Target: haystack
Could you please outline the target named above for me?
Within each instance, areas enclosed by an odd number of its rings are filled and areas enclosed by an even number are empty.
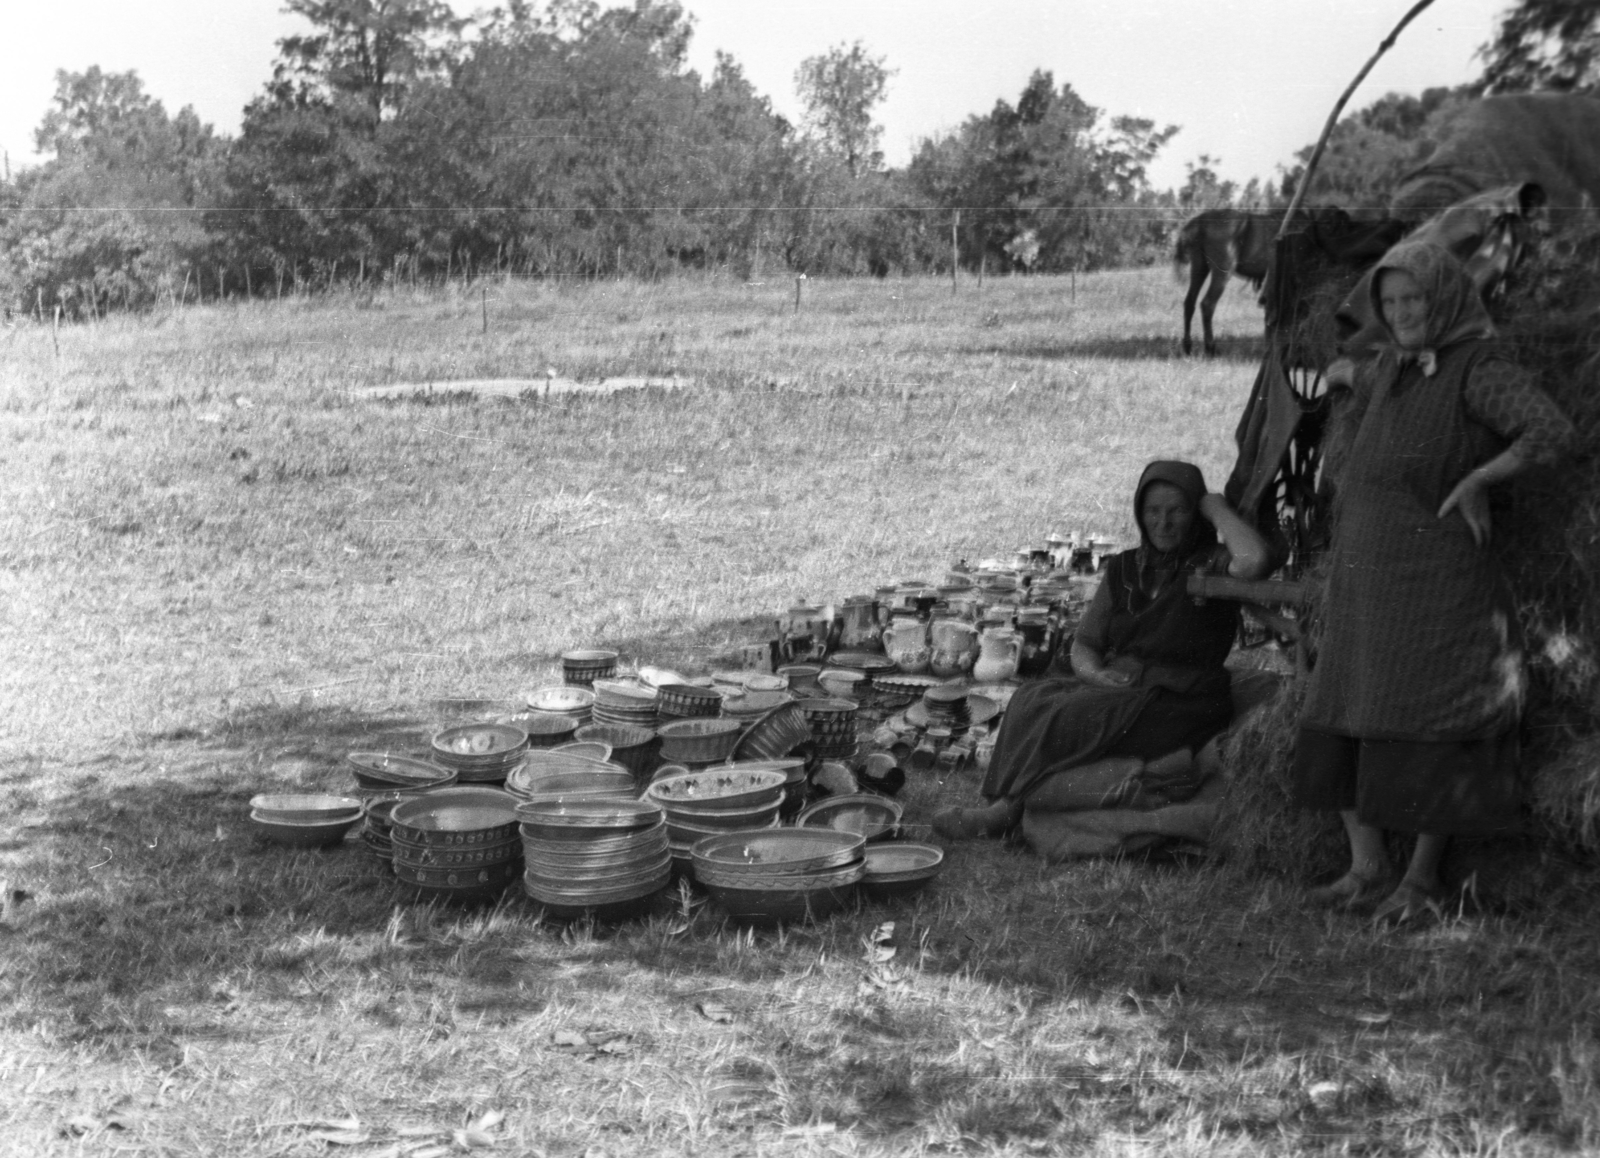
[[[1491,309],[1508,349],[1573,420],[1579,434],[1578,452],[1557,470],[1531,472],[1514,481],[1495,509],[1493,545],[1509,575],[1524,632],[1531,691],[1525,716],[1523,772],[1533,838],[1569,852],[1600,853],[1600,217],[1590,216],[1544,238],[1525,258]],[[1250,869],[1296,876],[1339,867],[1345,849],[1336,822],[1293,810],[1287,796],[1288,771],[1302,689],[1294,680],[1270,709],[1235,729],[1224,750],[1236,778],[1223,815],[1218,843],[1234,863]],[[1354,415],[1336,411],[1325,437],[1337,445]]]

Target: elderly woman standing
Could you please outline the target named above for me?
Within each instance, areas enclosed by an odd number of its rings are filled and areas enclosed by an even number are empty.
[[[1355,379],[1366,395],[1366,408],[1338,481],[1321,643],[1303,707],[1294,763],[1295,797],[1302,807],[1339,811],[1349,840],[1352,864],[1342,878],[1309,894],[1316,904],[1355,908],[1377,900],[1375,920],[1402,922],[1426,913],[1441,898],[1440,861],[1449,836],[1507,832],[1517,823],[1515,766],[1523,684],[1517,628],[1508,588],[1487,547],[1491,529],[1489,488],[1533,465],[1553,463],[1574,439],[1570,422],[1490,340],[1494,330],[1467,272],[1445,249],[1422,243],[1403,243],[1384,257],[1370,284],[1389,342]],[[1416,834],[1414,853],[1398,883],[1386,854],[1383,830]],[[1329,380],[1351,386],[1353,367],[1343,362],[1330,370]]]
[[[1266,542],[1215,493],[1209,493],[1200,469],[1188,463],[1162,460],[1147,465],[1135,489],[1133,507],[1142,545],[1113,557],[1075,635],[1070,653],[1072,675],[1025,683],[1008,705],[981,790],[989,806],[945,809],[933,820],[939,832],[954,839],[1001,835],[1020,823],[1025,805],[1054,811],[1102,798],[1108,807],[1129,791],[1187,779],[1193,753],[1230,723],[1233,712],[1229,674],[1223,665],[1240,626],[1238,604],[1216,599],[1201,605],[1188,595],[1184,576],[1193,569],[1219,566],[1237,578],[1260,578],[1270,567]]]

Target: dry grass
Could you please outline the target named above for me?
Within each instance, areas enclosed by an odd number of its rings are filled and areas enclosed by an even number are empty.
[[[1510,860],[1523,887],[1419,935],[1389,935],[1300,910],[1296,882],[1220,867],[1106,863],[1047,869],[1012,846],[962,844],[929,894],[777,933],[739,931],[689,897],[621,928],[542,924],[518,897],[473,914],[394,906],[392,888],[360,850],[286,854],[247,839],[244,802],[262,788],[344,784],[338,761],[350,747],[406,743],[549,679],[563,647],[605,642],[638,659],[703,671],[796,595],[832,597],[1079,526],[1129,534],[1125,490],[1146,457],[1195,457],[1220,484],[1252,363],[1175,358],[1176,286],[1156,271],[1081,278],[1075,304],[1060,281],[998,281],[953,297],[937,282],[814,283],[799,317],[788,285],[493,287],[487,336],[477,295],[202,310],[63,333],[59,362],[47,331],[0,335],[0,534],[4,925],[0,925],[0,1153],[429,1155],[431,1146],[512,1154],[1291,1153],[1532,1154],[1599,1144],[1600,1023],[1588,870]],[[354,403],[345,388],[401,379],[539,374],[549,364],[570,375],[682,373],[693,391],[523,402]],[[964,774],[907,787],[909,820],[975,787]],[[1224,302],[1223,333],[1248,348],[1251,308],[1237,295]],[[865,957],[881,922],[894,921],[888,971]]]

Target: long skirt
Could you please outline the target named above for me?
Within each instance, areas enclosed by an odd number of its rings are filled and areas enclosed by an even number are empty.
[[[1040,783],[1054,775],[1109,756],[1151,760],[1183,748],[1197,750],[1231,723],[1233,708],[1226,677],[1200,692],[1184,694],[1161,688],[1102,688],[1089,686],[1074,678],[1059,678],[1027,683],[1014,694],[1001,724],[981,792],[987,799],[1025,799]]]
[[[1294,802],[1306,809],[1355,811],[1361,823],[1391,831],[1437,835],[1481,836],[1511,834],[1519,829],[1517,778],[1518,736],[1515,728],[1488,739],[1442,742],[1361,739],[1302,726],[1298,734],[1293,765]]]

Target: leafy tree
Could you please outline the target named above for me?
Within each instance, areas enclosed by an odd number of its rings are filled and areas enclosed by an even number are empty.
[[[871,56],[859,40],[848,46],[841,44],[820,55],[804,59],[796,73],[797,92],[806,108],[805,122],[827,149],[841,158],[851,177],[859,177],[863,171],[876,171],[882,167],[882,155],[878,148],[883,130],[873,120],[875,108],[884,100],[889,80],[894,74],[881,56]]]
[[[1523,92],[1538,89],[1578,92],[1600,89],[1600,8],[1591,0],[1519,0],[1503,16],[1494,40],[1479,50],[1486,63],[1481,85],[1489,93]]]
[[[1236,182],[1221,179],[1213,168],[1221,159],[1203,153],[1199,158],[1185,164],[1186,176],[1185,183],[1178,191],[1178,200],[1187,212],[1195,212],[1232,205],[1237,188]]]

